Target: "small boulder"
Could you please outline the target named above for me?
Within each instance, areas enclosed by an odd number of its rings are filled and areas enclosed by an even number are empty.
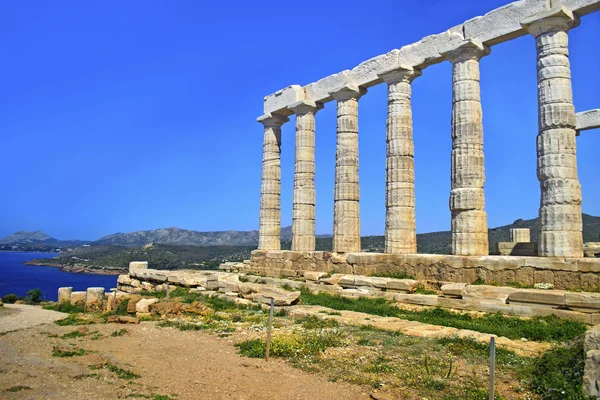
[[[146,298],[139,300],[135,305],[135,309],[136,313],[149,313],[149,307],[150,305],[158,302],[159,300],[156,298]]]
[[[288,306],[297,303],[299,297],[301,293],[300,291],[294,291],[292,292],[270,286],[257,284],[244,283],[240,285],[240,293],[243,298],[255,301],[261,303],[270,304],[272,297],[275,301],[275,306]]]
[[[164,315],[167,308],[169,315],[181,315],[183,311],[183,304],[178,302],[170,301],[169,300],[168,307],[166,302],[160,302],[154,303],[149,306],[149,311],[154,315]]]
[[[127,305],[127,312],[132,314],[136,312],[136,307],[138,302],[142,300],[142,296],[140,295],[132,295],[129,297],[129,301]]]
[[[206,306],[199,302],[195,301],[190,304],[185,304],[183,307],[183,311],[186,313],[204,316],[206,316],[214,314],[214,310],[211,308]]]

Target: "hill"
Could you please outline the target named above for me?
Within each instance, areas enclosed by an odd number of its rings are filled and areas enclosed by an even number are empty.
[[[510,228],[527,228],[531,229],[531,240],[536,243],[539,238],[539,223],[538,218],[528,220],[518,219],[511,224],[489,229],[489,234],[490,254],[498,254],[497,246],[497,242],[505,242],[510,240]],[[451,250],[451,231],[441,231],[437,232],[426,233],[417,235],[417,245],[419,253],[440,254],[450,254]],[[584,242],[595,242],[600,241],[600,218],[586,214],[582,214],[583,224],[583,236]],[[361,243],[363,251],[376,252],[382,252],[384,249],[384,236],[367,236],[361,238]],[[316,243],[317,250],[327,251],[332,249],[332,242],[331,238],[317,238]],[[290,242],[288,240],[281,245],[286,249],[290,249]]]
[[[208,246],[220,246],[224,245],[237,246],[256,246],[258,242],[258,231],[237,231],[231,230],[227,231],[203,232],[172,227],[153,230],[139,231],[128,233],[118,233],[106,236],[99,239],[91,244],[95,246],[117,245],[131,247],[135,247],[153,243],[160,244],[183,245]],[[287,241],[291,240],[291,226],[281,228],[281,237],[283,241]],[[318,235],[318,237],[327,237],[330,235]]]
[[[58,241],[45,233],[41,231],[26,231],[22,230],[17,232],[13,234],[0,239],[0,244],[29,244],[36,243],[53,242]]]

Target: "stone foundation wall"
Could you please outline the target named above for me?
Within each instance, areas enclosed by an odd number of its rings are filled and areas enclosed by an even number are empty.
[[[551,283],[557,289],[596,291],[600,289],[600,258],[575,258],[571,259],[539,257],[499,256],[484,256],[480,257],[420,254],[405,255],[374,253],[358,253],[340,254],[328,252],[301,252],[280,250],[276,251],[254,250],[249,263],[239,264],[237,268],[240,272],[255,273],[267,276],[301,276],[306,271],[317,271],[361,275],[386,275],[404,273],[420,280],[424,279],[441,281],[470,283],[480,280],[488,283],[505,284],[517,282],[527,286],[537,283]]]

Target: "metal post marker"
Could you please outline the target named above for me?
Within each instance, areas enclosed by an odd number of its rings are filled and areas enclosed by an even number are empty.
[[[270,310],[269,315],[268,326],[266,344],[266,349],[265,360],[268,361],[269,359],[271,336],[272,322],[274,310],[274,298],[271,298],[270,303]]]
[[[489,400],[494,400],[495,396],[494,392],[495,392],[494,386],[495,368],[495,337],[491,335],[490,340],[490,379],[489,396]]]
[[[168,278],[165,282],[166,286],[166,298],[165,309],[164,320],[166,324],[168,321],[169,300],[169,289]]]

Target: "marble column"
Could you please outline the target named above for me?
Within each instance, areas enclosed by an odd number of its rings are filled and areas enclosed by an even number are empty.
[[[378,76],[388,84],[388,109],[386,125],[386,206],[385,253],[408,254],[417,254],[416,229],[414,176],[414,148],[412,122],[411,93],[411,82],[417,77],[421,75],[421,70],[406,66],[385,71]]]
[[[489,254],[487,215],[485,211],[484,185],[485,181],[482,112],[480,93],[480,71],[479,64],[481,57],[489,54],[490,49],[482,43],[467,39],[458,47],[446,53],[445,56],[453,65],[452,73],[453,91],[452,128],[451,185],[451,192],[449,202],[451,213],[452,255],[480,256]]]
[[[583,257],[582,219],[581,208],[582,196],[578,176],[576,150],[576,117],[573,103],[568,45],[568,30],[579,23],[577,16],[564,7],[559,7],[523,20],[522,25],[536,38],[537,58],[538,100],[539,111],[537,145],[537,173],[541,188],[541,199],[539,212],[540,224],[540,235],[537,255],[551,257]]]
[[[259,232],[259,243],[258,248],[261,250],[280,250],[280,227],[281,223],[280,219],[281,167],[280,155],[281,147],[281,126],[288,121],[287,117],[276,114],[265,114],[257,119],[264,127],[263,153],[262,164],[262,175]]]
[[[315,207],[316,201],[315,178],[315,113],[323,107],[321,103],[305,100],[293,104],[288,108],[296,114],[295,162],[294,179],[292,220],[292,240],[291,251],[315,251]]]
[[[336,158],[334,201],[333,251],[338,253],[357,252],[361,251],[360,236],[360,216],[359,209],[360,191],[359,187],[358,126],[358,99],[367,91],[354,85],[348,85],[329,93],[337,100]]]

